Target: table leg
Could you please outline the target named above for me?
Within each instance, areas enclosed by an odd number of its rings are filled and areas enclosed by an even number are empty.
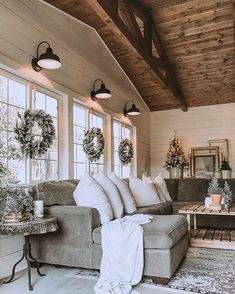
[[[193,217],[194,217],[194,228],[196,231],[197,227],[197,215],[195,213]]]
[[[190,246],[191,236],[191,217],[190,216],[192,215],[188,214],[187,215],[188,229],[189,244]]]
[[[37,269],[37,273],[41,276],[45,276],[45,274],[41,274],[40,270],[39,269],[39,264],[37,260],[33,257],[31,252],[31,248],[30,239],[29,241],[30,236],[26,234],[25,239],[25,243],[23,247],[23,254],[21,258],[13,267],[11,276],[9,279],[9,280],[3,282],[4,284],[9,283],[14,279],[15,275],[16,266],[25,258],[27,263],[28,275],[28,282],[29,290],[32,291],[33,289],[31,282],[31,270],[30,261],[33,260],[36,264]]]

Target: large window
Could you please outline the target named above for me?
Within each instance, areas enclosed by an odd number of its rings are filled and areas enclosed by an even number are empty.
[[[96,172],[100,169],[104,171],[105,167],[105,161],[103,155],[98,162],[93,163],[89,161],[83,149],[82,143],[84,136],[84,131],[92,127],[98,127],[104,132],[105,117],[101,114],[97,112],[91,112],[88,108],[81,105],[77,103],[74,103],[73,110],[73,124],[74,142],[73,146],[74,152],[74,178],[79,179],[81,175],[85,172]]]
[[[132,140],[133,135],[132,134],[132,128],[126,125],[125,125],[119,121],[115,120],[113,120],[113,147],[114,151],[113,160],[114,171],[118,177],[123,178],[129,178],[130,175],[132,170],[132,164],[124,165],[121,162],[119,158],[118,151],[119,146],[120,142],[124,139],[127,139]]]
[[[58,179],[58,114],[59,96],[44,89],[30,92],[30,88],[32,87],[32,83],[5,73],[1,72],[0,75],[0,161],[9,172],[8,175],[8,181],[17,180],[21,184]],[[53,117],[54,125],[56,129],[56,138],[54,141],[53,145],[42,158],[36,158],[33,160],[26,159],[22,156],[18,142],[15,139],[14,128],[18,118],[18,113],[22,113],[30,107],[33,109],[41,109],[49,113]],[[41,137],[41,129],[35,124],[33,128],[33,132],[36,139]]]
[[[14,180],[19,180],[21,184],[26,182],[26,161],[23,159],[21,159],[21,155],[19,145],[14,138],[14,127],[17,120],[17,112],[22,113],[27,108],[28,102],[27,87],[25,83],[14,80],[4,76],[0,74],[0,160],[4,167],[7,168],[12,178],[14,174]]]
[[[51,147],[46,154],[39,158],[32,159],[30,164],[31,170],[31,182],[38,182],[48,180],[53,180],[58,179],[58,107],[59,103],[58,99],[55,94],[49,93],[45,90],[45,91],[32,90],[33,102],[33,107],[38,110],[41,109],[48,113],[52,116],[53,121],[56,131],[56,137]],[[36,137],[40,138],[41,130],[35,129],[35,139]]]

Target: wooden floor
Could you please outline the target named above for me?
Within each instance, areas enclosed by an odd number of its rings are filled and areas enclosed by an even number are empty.
[[[213,248],[230,249],[235,250],[235,230],[222,229],[212,228],[199,228],[197,229],[192,229],[191,232],[191,246],[206,247]]]

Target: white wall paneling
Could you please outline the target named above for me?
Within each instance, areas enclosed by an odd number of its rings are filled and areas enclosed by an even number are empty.
[[[161,173],[166,177],[168,177],[168,172],[163,167],[165,163],[166,157],[169,147],[169,142],[173,136],[173,131],[176,130],[176,135],[182,138],[183,149],[186,155],[187,156],[191,151],[191,147],[199,147],[208,146],[208,140],[213,139],[229,139],[230,159],[230,164],[233,171],[233,178],[235,174],[235,103],[231,103],[229,104],[222,104],[218,105],[189,108],[188,112],[183,112],[179,110],[160,111],[151,113],[151,174],[154,175]]]

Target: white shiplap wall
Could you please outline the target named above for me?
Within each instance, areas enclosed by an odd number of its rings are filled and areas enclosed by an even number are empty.
[[[226,104],[189,108],[188,112],[184,112],[180,110],[159,111],[151,113],[151,174],[155,176],[161,172],[165,177],[168,177],[168,172],[163,168],[166,158],[166,154],[169,148],[169,142],[173,136],[173,131],[176,130],[176,135],[182,139],[183,148],[186,155],[190,153],[191,147],[199,147],[208,146],[207,140],[212,139],[229,139],[230,159],[230,165],[233,170],[233,177],[235,177],[235,103]]]
[[[69,99],[70,103],[74,97],[86,104],[86,105],[107,113],[112,116],[134,125],[137,133],[137,173],[148,172],[150,168],[150,112],[140,97],[138,93],[109,51],[95,30],[50,6],[43,1],[35,0],[0,0],[0,67],[13,70],[14,74],[38,83],[52,90],[59,91],[65,94],[65,100]],[[36,50],[38,43],[44,40],[48,41],[56,54],[60,56],[62,63],[62,67],[56,71],[44,70],[38,74],[31,69],[31,58],[36,55]],[[0,236],[0,279],[5,276],[10,274],[11,266],[21,253],[23,239],[18,237],[10,238]],[[90,93],[93,81],[98,78],[103,79],[106,85],[112,92],[112,99],[103,101],[92,102],[90,98]],[[125,102],[131,98],[136,102],[137,107],[141,109],[141,116],[131,119],[124,119],[122,115]],[[61,121],[61,129],[66,126],[66,121]]]

